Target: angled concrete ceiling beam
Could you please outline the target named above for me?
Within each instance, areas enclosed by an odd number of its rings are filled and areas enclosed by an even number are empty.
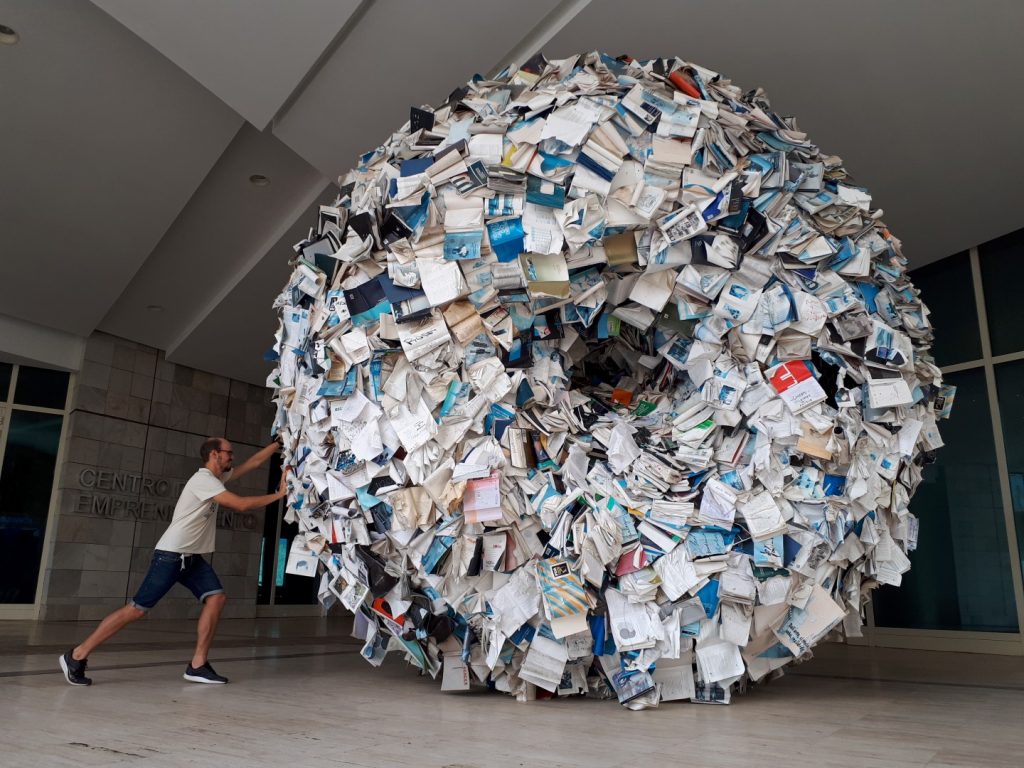
[[[359,4],[359,0],[290,0],[286,2],[241,0],[91,0],[97,5],[177,65],[257,128],[263,130],[314,65]]]

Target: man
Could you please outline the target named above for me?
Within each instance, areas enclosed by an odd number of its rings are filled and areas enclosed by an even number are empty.
[[[282,474],[281,485],[275,494],[242,497],[225,489],[224,481],[237,479],[267,462],[279,446],[277,442],[271,443],[234,469],[231,442],[223,438],[210,438],[201,445],[200,455],[204,464],[185,485],[175,507],[170,525],[156,545],[149,570],[135,595],[127,605],[108,615],[86,640],[61,656],[58,661],[68,683],[74,685],[90,685],[92,681],[85,674],[89,654],[127,625],[143,617],[177,582],[190,589],[202,605],[197,631],[197,642],[193,656],[184,673],[184,679],[199,683],[222,684],[229,680],[214,671],[207,657],[226,598],[221,582],[211,566],[203,557],[214,552],[216,528],[216,504],[241,512],[262,508],[284,497],[286,493],[286,473]]]

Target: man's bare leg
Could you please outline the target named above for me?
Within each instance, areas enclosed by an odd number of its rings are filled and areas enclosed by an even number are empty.
[[[220,615],[226,602],[226,595],[222,593],[207,596],[198,621],[197,634],[197,644],[191,664],[193,668],[197,669],[207,662],[208,652],[215,634]]]
[[[81,660],[87,658],[93,650],[101,645],[127,625],[145,616],[146,612],[131,605],[126,605],[105,617],[87,639],[73,649],[72,658],[76,660]]]

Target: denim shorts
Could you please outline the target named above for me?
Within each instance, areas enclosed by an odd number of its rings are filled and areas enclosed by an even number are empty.
[[[224,593],[224,588],[212,567],[200,554],[184,554],[156,549],[153,555],[150,567],[143,581],[129,604],[140,610],[149,611],[176,583],[180,583],[191,591],[201,603],[211,595]]]

